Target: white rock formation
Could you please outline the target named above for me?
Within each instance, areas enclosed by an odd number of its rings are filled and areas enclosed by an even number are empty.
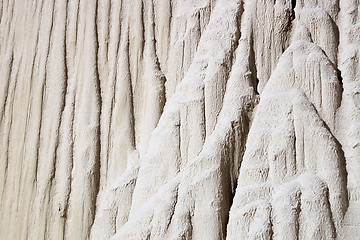
[[[360,239],[360,0],[46,0],[0,0],[0,239],[55,239],[135,239],[194,239],[305,239]]]

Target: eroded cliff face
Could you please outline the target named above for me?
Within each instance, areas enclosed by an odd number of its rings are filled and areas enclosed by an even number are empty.
[[[0,239],[243,239],[357,239],[360,234],[360,0],[352,0],[66,0],[44,1],[0,0]]]

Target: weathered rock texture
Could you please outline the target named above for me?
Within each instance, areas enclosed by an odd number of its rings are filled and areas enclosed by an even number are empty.
[[[66,0],[0,0],[0,239],[8,240],[75,239],[156,239],[210,239],[360,239],[360,0]]]

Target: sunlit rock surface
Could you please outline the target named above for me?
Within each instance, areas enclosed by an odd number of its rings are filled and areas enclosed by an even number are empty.
[[[352,240],[360,238],[360,0],[66,0],[0,0],[0,239],[9,240],[71,239],[153,240],[191,239],[196,240],[245,239],[339,239]]]

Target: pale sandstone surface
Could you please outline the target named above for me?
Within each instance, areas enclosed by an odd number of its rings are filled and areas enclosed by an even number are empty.
[[[55,239],[135,239],[242,239],[360,239],[360,0],[57,0],[0,0],[0,239]]]

